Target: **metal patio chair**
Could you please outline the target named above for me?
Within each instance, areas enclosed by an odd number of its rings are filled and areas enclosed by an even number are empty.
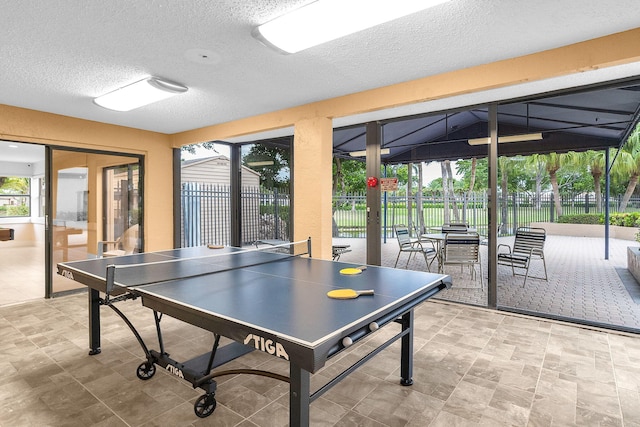
[[[442,229],[442,233],[466,233],[468,230],[469,226],[467,223],[463,223],[457,222],[459,223],[447,223],[443,224]]]
[[[547,281],[548,279],[544,254],[544,246],[546,238],[546,231],[542,228],[520,227],[516,230],[515,240],[512,247],[506,244],[499,244],[498,247],[497,261],[499,265],[504,265],[511,266],[513,276],[520,275],[524,276],[523,288],[525,285],[528,277],[536,278]],[[530,264],[532,260],[542,260],[544,272],[544,277],[529,276]],[[525,274],[516,273],[516,268],[525,269]],[[508,249],[508,252],[499,252],[503,247]]]
[[[483,287],[482,272],[482,267],[480,255],[480,236],[476,233],[447,233],[444,241],[442,257],[442,271],[444,272],[445,266],[452,265],[458,265],[462,268],[467,265],[470,268],[472,280],[477,278],[475,266],[479,265],[480,281]]]
[[[432,242],[416,240],[411,238],[410,236],[408,227],[404,225],[396,225],[393,227],[399,246],[399,250],[394,267],[396,268],[400,257],[402,253],[409,253],[405,267],[406,269],[410,260],[414,254],[421,253],[424,257],[428,271],[430,271],[430,267],[436,257],[437,253],[435,248]]]

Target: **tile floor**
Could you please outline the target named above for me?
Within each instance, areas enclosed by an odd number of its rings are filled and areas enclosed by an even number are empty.
[[[45,292],[44,278],[45,260],[45,251],[43,246],[29,246],[11,245],[15,242],[4,242],[0,247],[0,300],[0,306],[18,303],[31,300],[44,298]],[[53,278],[54,292],[62,292],[82,288],[82,285],[54,273]],[[54,263],[62,260],[55,258]],[[86,252],[82,255],[87,257]]]
[[[9,246],[10,242],[3,242],[0,246],[0,289],[2,289],[0,296],[0,305],[12,304],[29,300],[44,298],[45,289],[44,282],[44,249],[39,247],[31,246]]]
[[[640,426],[640,341],[638,337],[438,301],[430,301],[417,308],[413,387],[398,385],[399,345],[390,346],[311,405],[312,426],[534,426]],[[210,417],[201,420],[193,414],[193,402],[202,393],[162,370],[147,382],[137,379],[135,372],[143,354],[132,334],[112,311],[103,307],[102,353],[93,357],[87,354],[86,294],[79,294],[0,307],[0,426],[233,426],[244,427],[288,425],[288,385],[273,379],[245,375],[219,377],[216,409]],[[177,361],[207,350],[211,344],[211,334],[168,318],[163,320],[166,348]],[[317,387],[390,331],[388,326],[339,356],[312,378],[312,387]],[[135,300],[119,304],[152,347],[157,348],[151,312]],[[232,363],[236,367],[252,367],[286,373],[286,364],[264,353],[254,352]]]

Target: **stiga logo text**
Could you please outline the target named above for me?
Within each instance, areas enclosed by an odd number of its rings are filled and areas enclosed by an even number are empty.
[[[62,276],[67,278],[71,280],[74,280],[73,273],[71,271],[63,270],[61,273]]]
[[[266,339],[260,336],[252,334],[250,334],[245,337],[244,342],[245,345],[252,345],[256,349],[284,359],[289,361],[289,357],[284,348],[281,344],[270,339]]]
[[[182,370],[178,368],[171,365],[167,365],[165,368],[166,370],[179,377],[180,378],[184,379],[184,376]]]

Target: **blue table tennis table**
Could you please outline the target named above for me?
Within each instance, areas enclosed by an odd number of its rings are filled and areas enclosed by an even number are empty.
[[[292,255],[293,245],[266,250],[245,250],[227,247],[213,249],[205,246],[62,263],[58,264],[58,273],[89,287],[89,338],[90,354],[100,353],[100,307],[106,305],[113,309],[131,329],[144,351],[147,360],[137,368],[137,376],[144,380],[151,379],[157,365],[206,392],[193,404],[196,415],[204,418],[215,410],[216,376],[247,373],[267,376],[290,382],[290,426],[309,426],[309,404],[360,366],[397,340],[401,340],[401,385],[412,385],[414,308],[452,284],[449,276],[424,272],[369,266],[361,274],[346,276],[339,272],[352,264],[310,258],[310,242],[306,243],[308,250]],[[160,325],[163,314],[213,332],[214,340],[212,351],[184,362],[172,360],[164,348]],[[393,324],[398,325],[396,334],[322,387],[311,393],[309,378],[326,364],[327,360],[381,328]],[[116,302],[137,298],[154,313],[159,350],[150,350],[126,316],[116,306]],[[211,371],[250,351],[261,351],[288,361],[290,368],[289,377],[263,371],[245,370]],[[327,291],[341,288],[374,289],[374,295],[347,300],[327,298]],[[231,345],[219,346],[220,336],[231,339]]]

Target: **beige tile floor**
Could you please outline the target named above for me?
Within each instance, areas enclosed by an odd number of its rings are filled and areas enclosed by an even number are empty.
[[[19,302],[41,298],[44,298],[45,289],[44,284],[44,249],[33,246],[21,246],[9,245],[14,242],[0,242],[0,305],[11,304]]]
[[[0,306],[4,305],[13,304],[36,299],[44,298],[45,292],[44,278],[45,260],[45,251],[43,246],[11,245],[15,242],[1,242],[0,247]],[[54,273],[53,278],[53,286],[54,292],[64,292],[84,287],[77,283]],[[61,261],[59,250],[53,263]],[[74,259],[81,259],[86,256],[86,252],[82,251],[81,256]]]
[[[391,346],[313,403],[311,409],[312,426],[620,426],[640,426],[640,339],[636,336],[584,328],[445,302],[429,301],[416,310],[414,385],[406,388],[398,385],[399,346]],[[286,426],[288,421],[287,384],[275,380],[256,376],[220,377],[217,395],[218,406],[211,416],[202,420],[193,414],[193,402],[201,393],[184,382],[161,370],[148,382],[137,379],[135,372],[143,354],[133,336],[112,311],[103,307],[102,353],[94,357],[87,354],[86,294],[79,294],[0,307],[0,426]],[[212,340],[208,333],[165,317],[164,328],[167,349],[177,361],[208,349]],[[316,387],[393,330],[384,328],[339,357],[312,378],[312,387]],[[135,300],[118,305],[138,327],[149,344],[156,349],[151,312]],[[262,368],[286,373],[286,365],[263,353],[254,352],[232,363],[236,367]]]

